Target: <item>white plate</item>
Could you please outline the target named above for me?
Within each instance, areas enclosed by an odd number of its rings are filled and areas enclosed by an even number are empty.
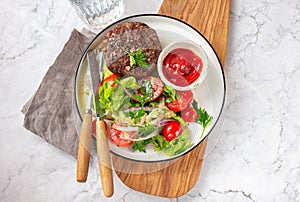
[[[107,27],[96,36],[83,54],[78,67],[75,79],[75,102],[78,116],[81,118],[84,110],[86,97],[83,92],[83,85],[87,69],[87,63],[85,59],[86,52],[95,48],[98,46],[108,31],[116,24],[132,21],[144,22],[145,23],[156,31],[163,47],[172,42],[183,40],[189,40],[202,46],[208,57],[208,63],[209,69],[205,81],[195,89],[193,90],[194,94],[194,99],[196,99],[201,107],[206,109],[206,110],[213,118],[211,123],[204,133],[203,137],[200,140],[200,135],[202,131],[202,127],[197,124],[188,124],[192,132],[192,138],[191,147],[187,150],[179,155],[170,157],[161,152],[155,152],[151,149],[147,149],[147,153],[133,152],[128,147],[118,147],[110,141],[109,145],[112,153],[131,160],[147,162],[153,162],[169,160],[182,156],[190,151],[203,141],[215,126],[221,114],[225,99],[225,80],[223,70],[216,54],[212,47],[204,37],[196,30],[189,25],[179,20],[170,17],[154,14],[144,14],[142,15],[131,16],[123,19]]]

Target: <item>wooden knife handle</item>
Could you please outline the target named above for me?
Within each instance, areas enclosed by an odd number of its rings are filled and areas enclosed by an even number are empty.
[[[114,191],[113,179],[112,174],[112,167],[110,153],[107,136],[107,131],[105,122],[103,120],[99,120],[99,118],[97,118],[96,127],[96,136],[97,148],[98,162],[100,173],[100,175],[102,186],[103,191],[105,196],[110,197],[113,195]]]
[[[91,110],[87,110],[83,117],[82,127],[81,127],[79,143],[78,148],[77,165],[77,169],[76,178],[78,182],[86,182],[88,174],[89,165],[90,159],[90,152],[92,141],[92,112]]]

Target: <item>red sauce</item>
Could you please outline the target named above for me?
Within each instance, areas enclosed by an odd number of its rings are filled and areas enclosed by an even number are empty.
[[[163,62],[163,64],[162,71],[167,80],[173,84],[181,87],[186,86],[194,82],[199,77],[203,67],[203,63],[200,57],[194,54],[194,52],[188,49],[181,48],[177,48],[177,49],[172,50],[166,57]]]

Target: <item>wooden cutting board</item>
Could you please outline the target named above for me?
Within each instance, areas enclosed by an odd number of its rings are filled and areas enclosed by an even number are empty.
[[[157,163],[145,163],[132,161],[113,155],[113,165],[116,173],[123,183],[132,189],[157,196],[173,198],[180,196],[188,192],[195,184],[198,180],[208,139],[207,137],[202,143],[189,153],[173,161]],[[228,28],[229,16],[230,0],[191,0],[187,1],[183,0],[164,0],[158,13],[174,17],[186,22],[201,32],[212,45],[216,52],[223,67],[225,63],[226,51]]]

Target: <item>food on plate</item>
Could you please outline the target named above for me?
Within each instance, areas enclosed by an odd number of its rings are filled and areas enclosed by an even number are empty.
[[[146,152],[146,147],[151,144],[154,151],[161,151],[171,156],[178,154],[186,150],[190,145],[190,140],[189,136],[191,132],[188,126],[187,122],[196,122],[200,124],[204,123],[210,117],[204,109],[198,108],[198,103],[194,99],[192,91],[178,91],[164,84],[159,77],[149,76],[138,78],[132,76],[120,78],[116,77],[116,79],[112,84],[110,79],[105,79],[99,90],[98,108],[101,112],[102,117],[111,121],[110,135],[112,142],[116,145],[122,147],[131,147],[132,151]],[[186,113],[184,111],[192,108],[196,114]],[[198,112],[203,114],[205,112],[207,116],[199,116]],[[106,77],[111,78],[113,74]]]
[[[166,104],[168,108],[174,111],[175,112],[179,112],[188,107],[193,100],[193,94],[191,90],[186,90],[188,91],[179,91],[177,92],[177,96],[176,98],[172,100],[168,100]]]
[[[197,116],[196,123],[200,124],[203,128],[202,132],[200,136],[201,138],[203,135],[205,130],[211,122],[213,117],[208,114],[206,110],[200,107],[199,109],[198,104],[195,100],[194,100],[192,104],[193,108],[196,110],[197,114]]]
[[[174,139],[180,135],[182,130],[182,129],[181,125],[179,121],[171,121],[167,123],[164,127],[162,132],[164,137],[165,137],[166,140],[170,141]]]
[[[106,64],[109,70],[114,73],[119,74],[122,76],[129,73],[129,72],[134,73],[135,71],[135,75],[141,75],[145,76],[149,71],[153,71],[156,66],[157,60],[161,51],[162,47],[157,34],[155,30],[151,28],[146,24],[141,22],[125,22],[127,23],[120,24],[116,26],[106,34],[105,39],[102,41],[101,46]],[[149,66],[146,68],[139,68],[142,66]],[[132,72],[133,69],[137,69]]]
[[[162,151],[172,156],[186,150],[190,145],[190,141],[189,137],[190,131],[185,121],[181,118],[180,113],[177,113],[167,107],[167,101],[181,99],[178,94],[182,94],[169,87],[165,86],[159,77],[149,76],[143,77],[138,79],[132,76],[128,77],[124,77],[118,80],[112,85],[107,81],[103,83],[99,90],[98,108],[101,112],[102,116],[111,120],[111,124],[110,135],[112,142],[119,146],[126,147],[131,146],[132,150],[137,151],[146,152],[146,146],[150,144],[153,146],[155,151]],[[180,135],[181,138],[177,139]]]
[[[177,48],[168,53],[168,55],[164,58],[163,62],[162,71],[164,75],[171,83],[176,85],[179,86],[186,86],[196,81],[200,75],[201,72],[203,67],[203,63],[201,58],[192,51],[188,49],[184,48]]]
[[[164,86],[163,82],[158,78],[156,78],[152,76],[146,76],[141,79],[140,78],[138,83],[141,85],[143,85],[143,83],[148,82],[150,83],[152,90],[152,95],[148,102],[150,102],[155,100],[162,94]],[[142,96],[143,94],[142,89],[137,90],[138,96]],[[135,100],[140,101],[138,98]]]
[[[202,137],[204,130],[209,124],[212,118],[203,108],[199,108],[199,103],[195,100],[193,91],[189,90],[176,90],[172,87],[165,84],[158,75],[156,67],[159,54],[162,48],[156,31],[144,23],[138,22],[127,22],[116,26],[107,33],[100,47],[103,52],[106,66],[104,72],[104,78],[100,86],[96,103],[97,110],[102,118],[106,119],[109,126],[110,136],[111,141],[118,147],[127,147],[132,151],[147,152],[148,149],[158,152],[163,152],[169,156],[173,156],[181,153],[187,150],[191,145],[191,131],[188,124],[192,122],[200,124],[203,128]],[[167,57],[167,63],[172,66],[176,62],[180,64],[179,68],[192,83],[194,77],[193,73],[197,67],[201,71],[202,62],[197,60],[191,53],[180,50],[181,55],[184,59],[173,56]],[[176,83],[181,83],[175,79],[181,79],[178,77],[172,77]],[[188,62],[192,67],[186,67]]]
[[[116,123],[112,125],[110,129],[110,137],[113,143],[117,145],[118,146],[130,146],[132,143],[132,141],[123,139],[121,138],[122,132],[122,131],[116,129],[117,125]]]
[[[178,90],[191,90],[195,88],[204,81],[207,75],[208,69],[208,60],[207,56],[205,52],[201,46],[191,41],[175,41],[168,44],[164,47],[158,59],[157,67],[158,73],[164,83]]]
[[[116,80],[120,78],[121,77],[117,74],[112,74],[108,76],[102,81],[102,84],[106,82],[108,82],[109,85],[113,87],[116,83]]]
[[[196,109],[193,107],[188,107],[184,109],[183,108],[181,115],[184,121],[189,122],[195,122],[197,120],[198,116]]]

